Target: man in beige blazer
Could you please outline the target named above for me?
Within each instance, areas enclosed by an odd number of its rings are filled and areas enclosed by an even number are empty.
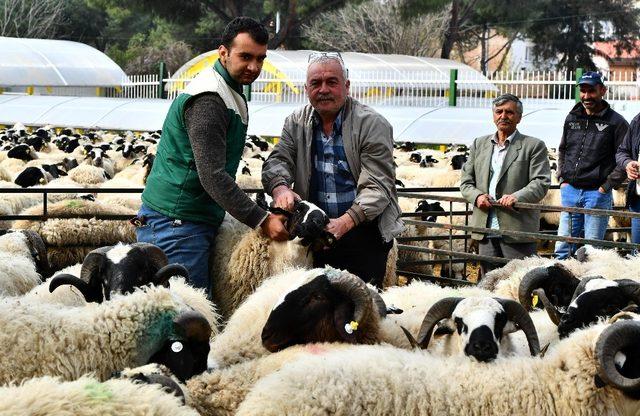
[[[460,189],[464,198],[474,205],[470,226],[488,228],[494,230],[506,230],[534,232],[539,231],[539,210],[513,209],[515,202],[537,203],[543,199],[550,185],[550,170],[546,145],[539,139],[521,134],[516,129],[522,117],[523,107],[518,97],[506,93],[493,101],[493,119],[497,129],[496,133],[475,139],[470,149],[469,157],[462,170]],[[489,230],[485,233],[472,233],[472,238],[479,241],[479,254],[484,255],[511,259],[527,257],[536,253],[536,240],[509,236],[502,236]],[[496,263],[481,262],[482,275],[502,265]]]

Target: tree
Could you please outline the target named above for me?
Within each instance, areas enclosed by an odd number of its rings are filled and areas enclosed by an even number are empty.
[[[532,23],[525,33],[535,43],[534,54],[538,61],[553,60],[558,60],[558,66],[573,72],[578,67],[590,69],[596,69],[592,60],[593,52],[592,43],[598,41],[615,41],[618,52],[622,50],[630,51],[640,31],[639,20],[639,10],[635,8],[633,0],[569,0],[561,2],[549,0],[543,0],[540,7],[541,16]],[[606,29],[609,25],[613,30],[611,36],[607,36]]]
[[[322,18],[303,28],[303,33],[308,41],[307,47],[322,50],[353,51],[365,53],[400,54],[429,57],[439,55],[443,35],[446,23],[446,16],[444,12],[427,14],[405,22],[402,17],[400,7],[401,0],[390,0],[384,3],[375,0],[371,0],[358,5],[350,4],[341,9],[324,14]]]
[[[60,0],[0,0],[0,36],[4,36],[30,38],[49,38],[54,36],[56,31],[56,27],[61,17],[64,5]]]
[[[481,69],[486,72],[488,62],[501,54],[505,54],[512,43],[521,31],[526,28],[529,20],[537,16],[536,7],[538,0],[406,0],[402,7],[403,15],[407,20],[414,16],[441,10],[445,10],[448,14],[448,24],[442,39],[441,58],[449,59],[456,46],[460,54],[480,44],[483,49],[481,63]],[[507,40],[502,48],[492,55],[488,54],[487,46],[489,39],[496,36],[505,36]]]

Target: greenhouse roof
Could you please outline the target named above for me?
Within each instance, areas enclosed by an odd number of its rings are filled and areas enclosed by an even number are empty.
[[[127,76],[118,65],[105,54],[90,46],[77,42],[57,40],[0,37],[0,86],[43,86],[47,87],[68,86],[88,86],[105,87],[122,85],[123,80],[127,80]]]
[[[36,96],[1,94],[0,99],[0,124],[12,125],[18,122],[28,126],[38,126],[47,125],[99,129],[150,131],[161,129],[171,101],[158,99],[134,99],[87,97]],[[373,106],[392,124],[395,141],[409,141],[425,143],[449,143],[470,144],[474,138],[495,132],[490,108],[440,107],[411,107]],[[543,106],[524,101],[524,116],[518,127],[520,132],[543,139],[549,147],[557,147],[562,133],[562,127],[567,114],[575,103],[571,100],[558,101]],[[300,106],[295,104],[269,104],[249,102],[249,124],[248,133],[265,136],[279,136],[286,117]],[[640,103],[618,102],[613,101],[609,103],[629,121],[640,111]]]
[[[472,83],[462,83],[458,88],[462,90],[468,89],[497,91],[496,87],[478,71],[465,64],[451,60],[443,59],[391,54],[372,54],[352,52],[345,52],[341,54],[349,73],[350,82],[383,82],[385,78],[410,81],[415,80],[448,84],[451,69],[458,69],[458,81],[476,81]],[[299,85],[305,81],[308,58],[313,51],[309,50],[269,50],[258,83],[262,79],[278,78]],[[172,78],[179,79],[183,78],[190,79],[206,67],[213,65],[218,56],[217,49],[202,54],[192,59],[176,71]]]

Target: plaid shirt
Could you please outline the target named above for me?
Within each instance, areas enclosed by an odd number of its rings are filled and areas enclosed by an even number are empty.
[[[342,215],[351,207],[356,196],[356,183],[350,170],[345,153],[342,137],[342,120],[343,112],[341,111],[336,119],[330,136],[325,136],[318,116],[314,114],[313,145],[313,153],[314,169],[312,175],[310,196],[315,196],[315,201],[311,201],[326,212],[330,218],[336,218]]]

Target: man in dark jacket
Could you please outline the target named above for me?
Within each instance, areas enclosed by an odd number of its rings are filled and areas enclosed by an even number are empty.
[[[616,153],[617,166],[626,170],[627,177],[630,181],[627,191],[626,199],[629,209],[633,212],[640,212],[640,198],[637,185],[640,174],[639,154],[640,150],[640,113],[634,117],[631,123],[629,129]],[[632,243],[640,244],[640,218],[633,218],[631,222],[632,227],[631,232]]]
[[[238,17],[231,21],[225,29],[219,49],[219,57],[214,66],[202,70],[173,102],[165,119],[155,161],[142,196],[143,204],[138,214],[137,240],[156,244],[167,253],[169,261],[182,264],[188,269],[190,282],[193,286],[210,289],[208,261],[209,253],[216,232],[227,212],[251,228],[261,227],[266,235],[277,240],[286,240],[288,236],[282,218],[269,214],[253,202],[236,184],[235,175],[244,148],[248,119],[248,110],[242,87],[253,82],[259,76],[267,51],[268,33],[262,24],[249,17]]]
[[[578,80],[581,101],[570,112],[566,118],[558,153],[558,174],[562,205],[568,207],[580,207],[598,209],[612,209],[612,189],[619,186],[624,180],[626,175],[623,168],[616,168],[615,154],[628,129],[628,123],[622,116],[613,110],[603,98],[607,90],[599,73],[587,72]],[[562,212],[557,235],[580,237],[591,239],[604,239],[609,216],[599,216]],[[556,242],[555,252],[557,259],[566,259],[574,249],[567,242]]]

